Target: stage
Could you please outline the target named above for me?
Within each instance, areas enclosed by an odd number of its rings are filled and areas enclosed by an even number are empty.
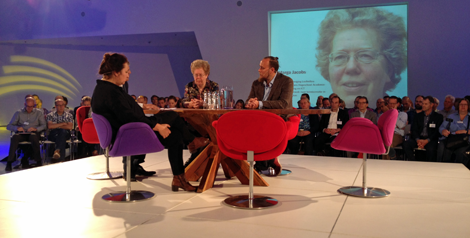
[[[157,170],[157,175],[132,184],[132,188],[154,192],[157,196],[150,200],[126,204],[101,201],[101,196],[111,191],[126,190],[124,179],[95,181],[86,179],[87,174],[105,170],[105,159],[103,155],[0,175],[0,237],[213,237],[236,238],[259,237],[339,237],[470,237],[470,171],[460,164],[372,160],[368,160],[368,185],[389,190],[392,194],[386,198],[373,199],[350,197],[338,193],[337,189],[343,186],[362,185],[362,159],[292,155],[280,155],[283,167],[294,171],[291,175],[275,177],[264,177],[270,187],[254,187],[254,193],[268,195],[279,200],[281,204],[274,208],[252,211],[229,208],[220,203],[230,195],[248,194],[248,186],[240,184],[236,178],[226,180],[220,168],[213,188],[203,193],[172,192],[170,186],[172,178],[166,151],[148,155],[143,165],[146,170]],[[111,170],[122,170],[121,158],[111,158]],[[183,158],[188,158],[189,154],[185,149]],[[4,162],[0,168],[4,171]]]

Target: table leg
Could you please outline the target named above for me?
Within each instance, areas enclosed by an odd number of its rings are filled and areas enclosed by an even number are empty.
[[[188,181],[198,181],[200,178],[204,173],[208,163],[208,161],[211,156],[212,152],[214,148],[214,144],[212,143],[211,143],[195,158],[191,164],[186,167],[185,172],[186,177]]]
[[[214,148],[209,159],[205,170],[197,190],[198,193],[201,193],[213,187],[213,186],[217,173],[221,159],[225,157],[218,149],[219,148],[215,145],[214,144]]]
[[[226,178],[226,179],[230,179],[236,175],[232,172],[232,171],[228,166],[225,161],[225,159],[223,159],[222,161],[221,159],[221,164],[224,174]]]
[[[223,161],[235,175],[239,180],[242,184],[247,185],[249,184],[249,173],[250,167],[248,162],[243,160],[237,160],[226,157],[224,161]],[[269,185],[255,170],[254,172],[254,185],[257,186],[269,186]]]

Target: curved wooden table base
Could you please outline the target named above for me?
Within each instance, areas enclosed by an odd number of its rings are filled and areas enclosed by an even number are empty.
[[[170,109],[176,112],[197,130],[203,136],[208,135],[211,140],[210,144],[199,154],[197,158],[193,160],[191,164],[186,167],[185,172],[186,176],[189,181],[201,181],[196,192],[201,193],[213,187],[219,166],[222,165],[225,177],[229,179],[236,176],[241,183],[245,185],[249,185],[249,164],[245,161],[232,159],[224,155],[219,149],[217,143],[216,130],[212,126],[212,122],[218,119],[221,114],[241,109],[219,109],[215,110],[201,109]],[[277,114],[325,114],[330,113],[329,110],[321,109],[260,109]],[[254,186],[269,186],[269,184],[254,170]],[[153,114],[159,112],[151,110],[143,110],[147,114]],[[254,111],[259,109],[250,109]],[[162,110],[163,113],[168,110]]]

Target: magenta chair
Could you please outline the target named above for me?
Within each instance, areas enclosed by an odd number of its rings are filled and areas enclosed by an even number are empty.
[[[384,189],[372,187],[367,187],[366,174],[367,154],[388,154],[393,140],[394,129],[396,125],[396,121],[398,116],[398,111],[395,109],[391,109],[380,116],[377,126],[373,124],[370,120],[363,118],[353,118],[349,120],[338,135],[331,144],[332,147],[338,150],[342,150],[363,153],[363,182],[362,187],[356,186],[349,186],[338,189],[340,193],[353,196],[369,198],[376,198],[390,196],[390,192]]]
[[[164,148],[151,128],[147,124],[140,122],[136,122],[128,123],[120,127],[117,133],[114,143],[112,145],[112,129],[110,124],[106,118],[93,112],[92,116],[97,132],[100,144],[102,148],[109,148],[109,156],[112,157],[125,156],[127,165],[126,168],[126,176],[127,186],[126,191],[122,191],[106,194],[101,198],[107,201],[118,202],[131,202],[148,199],[154,197],[154,193],[147,191],[135,190],[131,190],[131,156],[162,151]]]
[[[249,195],[232,196],[224,200],[224,204],[232,207],[246,209],[259,209],[271,207],[277,205],[278,201],[273,198],[261,195],[253,195],[253,185],[254,161],[262,161],[271,159],[276,157],[283,153],[287,145],[287,133],[288,129],[287,124],[281,117],[275,114],[267,112],[254,110],[244,110],[226,113],[211,124],[216,128],[218,146],[221,152],[232,159],[246,160],[250,163],[249,188]]]

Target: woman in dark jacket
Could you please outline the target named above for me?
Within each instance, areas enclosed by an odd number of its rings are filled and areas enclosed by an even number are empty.
[[[187,191],[194,191],[197,189],[190,185],[185,178],[182,155],[183,143],[189,143],[188,148],[193,151],[209,142],[203,138],[195,138],[188,130],[184,122],[177,113],[170,111],[157,114],[151,117],[146,117],[142,109],[131,96],[124,91],[122,87],[129,79],[130,71],[128,59],[123,55],[115,53],[105,53],[98,73],[104,76],[101,80],[97,80],[97,84],[94,90],[91,104],[93,112],[102,115],[110,122],[113,132],[113,142],[117,132],[122,125],[132,122],[143,122],[150,126],[155,132],[161,143],[168,148],[168,155],[171,167],[174,177],[172,183],[172,190],[176,191],[181,188]],[[132,168],[131,177],[135,177],[135,173],[143,169],[138,164],[143,162],[145,155],[132,156]],[[151,104],[145,104],[143,109],[159,109]]]

